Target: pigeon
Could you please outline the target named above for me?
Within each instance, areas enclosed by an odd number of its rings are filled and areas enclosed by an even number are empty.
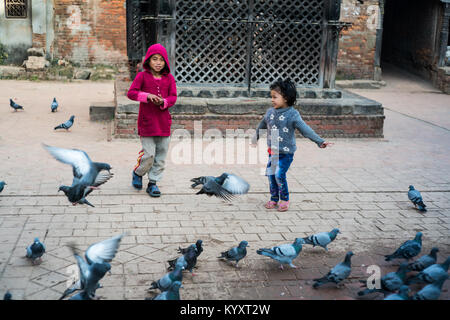
[[[82,291],[80,292],[68,299],[69,300],[93,300],[86,291]]]
[[[329,282],[333,282],[337,285],[344,280],[350,275],[351,271],[351,257],[354,255],[352,251],[348,251],[346,255],[344,261],[338,264],[329,271],[328,274],[321,278],[314,279],[315,283],[313,284],[313,288],[316,288]]]
[[[217,257],[220,258],[224,258],[229,261],[236,261],[235,265],[237,269],[238,267],[238,262],[242,259],[247,255],[247,250],[245,248],[249,246],[247,241],[241,241],[237,247],[232,248],[227,251],[221,252],[221,256]]]
[[[181,265],[193,275],[191,276],[195,276],[195,275],[192,270],[195,266],[197,262],[197,255],[196,246],[197,245],[193,244],[188,248],[188,251],[182,256],[178,258],[172,260],[168,260],[169,266],[168,270],[173,270],[176,266],[177,265]]]
[[[422,271],[417,274],[417,275],[409,277],[406,282],[407,284],[416,283],[426,283],[430,284],[439,280],[442,278],[447,276],[450,263],[450,256],[444,263],[440,264],[434,264],[426,268]]]
[[[312,235],[308,237],[303,238],[306,244],[309,244],[314,246],[312,247],[319,246],[323,248],[328,252],[327,245],[330,243],[335,239],[338,233],[342,233],[336,228],[329,232],[324,232]]]
[[[367,288],[364,290],[358,292],[359,297],[360,296],[375,292],[381,292],[386,296],[390,292],[394,292],[400,289],[401,286],[404,285],[407,269],[408,264],[404,261],[396,272],[392,272],[387,274],[380,279],[381,288],[375,288],[371,289]],[[367,282],[363,280],[359,280],[363,283],[367,286]]]
[[[202,242],[203,242],[200,238],[198,241],[197,239],[196,245],[195,243],[196,249],[197,257],[201,254],[203,250],[202,246]],[[178,250],[179,253],[184,254],[188,252],[189,248],[190,247],[184,248],[179,247]]]
[[[21,109],[24,110],[24,108],[20,105],[19,105],[16,103],[11,99],[10,100],[10,105],[15,111],[16,113],[17,111],[17,110]]]
[[[12,295],[8,290],[4,295],[3,300],[6,301],[12,300]]]
[[[70,128],[71,128],[74,122],[74,120],[75,116],[73,115],[72,115],[69,120],[55,127],[54,130],[61,129],[66,129],[66,131]]]
[[[51,106],[51,112],[56,112],[58,107],[58,101],[57,103],[56,98],[54,98],[52,103]],[[73,120],[72,121],[73,123]]]
[[[421,232],[417,232],[415,237],[413,240],[409,240],[403,243],[393,254],[389,255],[385,255],[385,261],[390,261],[394,259],[405,259],[409,261],[412,258],[416,256],[420,253],[422,246],[422,234]]]
[[[398,293],[391,294],[387,296],[384,300],[410,300],[409,294],[410,290],[410,288],[406,285],[402,285],[399,290]]]
[[[432,283],[427,285],[424,287],[412,297],[412,300],[438,300],[440,296],[443,284],[447,280],[449,276],[447,275],[443,277]]]
[[[179,291],[180,287],[183,288],[182,284],[180,281],[176,281],[174,282],[173,282],[168,290],[161,293],[152,299],[153,300],[180,300],[180,296]]]
[[[296,238],[293,244],[284,244],[270,248],[271,249],[265,248],[261,248],[256,251],[257,254],[267,256],[279,262],[280,264],[280,268],[283,269],[283,264],[289,264],[293,268],[297,268],[292,262],[299,254],[302,249],[302,245],[306,242],[301,238]]]
[[[85,252],[85,257],[86,261],[79,255],[73,243],[70,243],[69,246],[73,253],[77,261],[80,276],[79,281],[65,291],[60,299],[61,300],[72,293],[78,290],[83,290],[89,299],[95,299],[95,291],[100,287],[99,282],[111,268],[110,263],[117,253],[121,240],[126,234],[122,234],[102,241],[89,246]]]
[[[49,146],[43,144],[44,148],[57,160],[64,163],[72,165],[74,178],[71,186],[60,185],[58,192],[62,190],[73,205],[79,204],[86,204],[93,206],[85,197],[91,193],[94,189],[98,189],[99,186],[107,182],[114,175],[109,171],[112,169],[110,165],[106,163],[92,162],[88,155],[84,151],[76,149],[67,149]]]
[[[203,185],[202,189],[195,194],[206,194],[209,196],[213,195],[228,201],[231,201],[235,196],[235,195],[248,193],[250,186],[245,180],[233,174],[224,173],[218,177],[206,176],[190,179],[195,183],[190,186],[195,188],[199,183]]]
[[[423,201],[421,194],[418,190],[415,189],[413,185],[410,185],[409,187],[408,196],[409,200],[416,206],[414,207],[418,208],[420,212],[421,211],[425,212],[427,211],[426,206]]]
[[[422,271],[426,268],[434,264],[436,264],[437,260],[437,252],[440,250],[436,247],[432,247],[430,254],[422,256],[417,260],[413,262],[408,265],[408,271]]]
[[[35,238],[33,243],[29,246],[26,249],[26,257],[32,260],[32,263],[35,264],[35,260],[39,258],[40,261],[42,261],[42,256],[45,252],[46,249],[44,244],[40,242],[38,238]]]
[[[0,181],[0,192],[2,192],[4,188],[5,185],[7,185],[4,181]]]
[[[184,270],[184,266],[180,264],[177,264],[172,272],[166,274],[160,279],[151,283],[151,288],[150,286],[149,290],[155,289],[159,289],[162,292],[169,290],[172,284],[176,281],[182,282],[183,275],[182,274],[182,270]]]

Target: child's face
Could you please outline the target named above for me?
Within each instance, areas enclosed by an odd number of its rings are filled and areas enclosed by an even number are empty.
[[[272,104],[275,109],[282,108],[284,108],[288,106],[287,101],[279,92],[275,90],[271,90],[271,92],[270,92]]]
[[[155,54],[150,57],[150,61],[149,64],[151,69],[157,73],[160,73],[165,66],[165,61],[163,57],[159,54]]]

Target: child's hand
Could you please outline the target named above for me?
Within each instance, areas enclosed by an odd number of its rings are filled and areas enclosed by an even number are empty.
[[[148,94],[147,100],[150,101],[156,105],[160,105],[164,103],[164,100],[160,97],[152,94]]]
[[[328,142],[323,142],[321,146],[319,147],[322,148],[327,148],[325,147],[330,146],[334,145],[334,143]]]

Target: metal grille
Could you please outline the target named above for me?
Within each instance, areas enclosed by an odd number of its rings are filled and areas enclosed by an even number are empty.
[[[6,18],[27,18],[27,0],[5,0],[5,14]]]

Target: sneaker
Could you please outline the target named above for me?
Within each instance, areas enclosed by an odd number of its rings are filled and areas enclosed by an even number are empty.
[[[132,186],[137,189],[140,190],[141,190],[143,186],[142,185],[142,177],[138,175],[133,171],[132,176]]]
[[[149,182],[146,192],[152,197],[160,197],[161,193],[159,189],[156,184],[150,183]]]

